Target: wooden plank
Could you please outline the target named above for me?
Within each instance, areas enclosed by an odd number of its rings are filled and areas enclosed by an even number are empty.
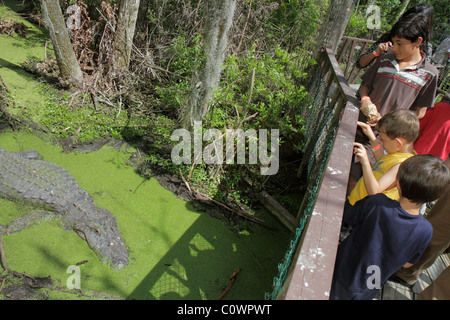
[[[443,254],[438,257],[433,265],[431,266],[420,275],[418,280],[414,286],[410,289],[398,283],[388,281],[385,285],[382,290],[376,298],[376,300],[415,300],[416,296],[431,284],[439,275],[450,263],[450,254]]]
[[[414,295],[412,291],[408,288],[398,283],[387,281],[383,288],[382,295],[382,300],[414,300]]]
[[[349,75],[347,75],[347,80],[349,84],[355,84],[355,81],[358,77],[362,69],[357,67],[357,61],[354,62],[353,67]],[[362,55],[366,50],[369,44],[370,43],[365,42],[362,48],[359,53],[359,55]],[[356,71],[356,76],[355,74]]]
[[[450,259],[449,254],[441,254],[436,260],[432,266],[431,266],[420,275],[418,280],[416,284],[412,287],[412,291],[417,294],[422,291],[431,284],[444,269],[450,265]]]
[[[260,200],[268,210],[278,218],[289,230],[294,231],[298,224],[298,220],[292,215],[279,203],[265,191],[262,191],[259,196]]]
[[[339,84],[338,88],[341,90],[346,97],[347,100],[355,106],[359,106],[359,102],[356,98],[355,94],[351,88],[346,80],[344,75],[332,52],[329,48],[328,49],[327,47],[326,52],[330,61],[332,68],[331,68],[334,72],[335,79]]]
[[[426,270],[428,274],[432,281],[434,281],[445,268],[446,266],[443,261],[440,257],[438,257],[432,266],[431,266]]]
[[[443,261],[446,266],[449,266],[450,264],[450,254],[445,253],[440,256],[440,257]]]
[[[339,62],[337,63],[341,63],[346,51],[347,51],[347,49],[349,45],[352,40],[348,39],[345,42],[342,50],[337,61]]]
[[[329,292],[331,288],[331,284],[344,205],[352,154],[354,137],[356,130],[356,121],[359,111],[356,106],[348,102],[345,108],[344,113],[331,154],[315,206],[313,211],[296,261],[289,281],[285,285],[281,299],[292,300],[302,299],[309,300],[329,300]]]
[[[351,163],[353,146],[356,130],[356,122],[359,113],[358,102],[354,93],[348,85],[331,50],[327,49],[325,59],[331,63],[333,73],[331,78],[339,84],[338,89],[344,94],[346,102],[334,143],[318,193],[317,199],[308,221],[307,228],[302,236],[301,243],[297,248],[285,282],[277,299],[292,300],[302,299],[307,300],[328,300],[330,292],[342,218],[346,197],[346,191]]]
[[[427,287],[432,283],[432,281],[428,275],[428,273],[424,271],[419,277],[418,281],[416,283],[412,288],[412,291],[417,294],[424,290]]]
[[[360,38],[345,36],[342,37],[343,41],[345,39],[353,40],[359,42],[367,43],[372,44],[376,42],[373,40]]]
[[[352,60],[351,62],[353,56],[354,50],[356,46],[356,41],[353,41],[350,51],[344,74],[347,80],[348,78],[349,80],[349,69],[352,64]]]

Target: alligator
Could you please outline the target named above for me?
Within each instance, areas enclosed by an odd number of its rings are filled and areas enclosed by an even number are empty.
[[[93,199],[88,192],[81,188],[75,178],[65,169],[50,162],[44,161],[42,156],[36,151],[32,150],[20,152],[10,152],[0,148],[0,197],[13,201],[21,201],[35,208],[41,208],[55,217],[61,218],[62,226],[65,230],[74,230],[88,245],[97,255],[102,262],[107,264],[113,268],[119,270],[128,265],[128,252],[120,233],[116,219],[108,210],[96,206]],[[12,221],[8,226],[0,225],[0,233],[15,229],[7,227],[15,225]]]

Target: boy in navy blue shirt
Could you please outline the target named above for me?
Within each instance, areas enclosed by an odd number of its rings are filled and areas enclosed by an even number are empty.
[[[368,196],[359,201],[349,210],[345,212],[342,223],[353,227],[349,236],[339,244],[330,295],[330,300],[370,300],[375,298],[379,290],[385,283],[389,277],[401,267],[410,267],[417,261],[430,241],[432,234],[432,225],[418,212],[423,203],[430,202],[439,198],[447,188],[450,182],[450,171],[446,164],[439,158],[429,155],[416,155],[404,161],[398,171],[396,184],[401,198],[393,200],[382,194]]]

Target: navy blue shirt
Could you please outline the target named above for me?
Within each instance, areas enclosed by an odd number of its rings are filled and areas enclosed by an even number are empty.
[[[368,290],[367,282],[368,278],[374,275],[373,266],[379,267],[379,282],[382,286],[392,274],[399,270],[406,263],[416,263],[430,241],[432,234],[432,225],[421,215],[412,215],[408,213],[401,207],[399,202],[391,199],[383,194],[379,194],[365,197],[344,213],[343,223],[353,227],[352,231],[348,237],[339,245],[337,255],[334,273],[334,281],[338,282],[341,287],[345,288],[350,292],[360,293]]]

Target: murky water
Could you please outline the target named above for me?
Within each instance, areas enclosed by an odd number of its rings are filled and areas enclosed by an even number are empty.
[[[49,161],[67,169],[77,180],[80,186],[93,196],[97,206],[108,209],[117,219],[120,230],[130,254],[130,264],[121,271],[115,271],[102,264],[88,246],[75,232],[62,230],[57,219],[45,219],[19,233],[3,236],[8,264],[11,269],[41,277],[51,276],[63,288],[67,288],[74,276],[68,268],[79,263],[79,277],[81,289],[90,297],[97,291],[132,299],[217,299],[230,282],[229,278],[235,270],[240,269],[236,282],[226,297],[230,299],[263,299],[265,291],[271,291],[272,279],[277,272],[276,266],[284,254],[290,233],[269,214],[263,215],[264,221],[278,229],[274,230],[252,224],[248,230],[236,232],[221,221],[213,218],[206,213],[196,211],[191,204],[180,199],[160,185],[154,178],[146,179],[138,175],[126,162],[135,149],[123,147],[119,149],[108,146],[91,153],[64,153],[60,147],[27,130],[17,131],[8,130],[0,132],[0,147],[10,151],[37,150]],[[9,112],[19,112],[29,108],[38,108],[41,101],[36,78],[22,70],[20,63],[32,55],[44,57],[44,41],[48,40],[45,31],[25,22],[31,28],[28,37],[0,35],[0,73],[17,103]],[[29,212],[32,208],[0,199],[0,224],[7,224],[16,218]],[[50,299],[75,299],[76,295],[49,290]],[[8,8],[0,5],[0,16],[15,16]]]

